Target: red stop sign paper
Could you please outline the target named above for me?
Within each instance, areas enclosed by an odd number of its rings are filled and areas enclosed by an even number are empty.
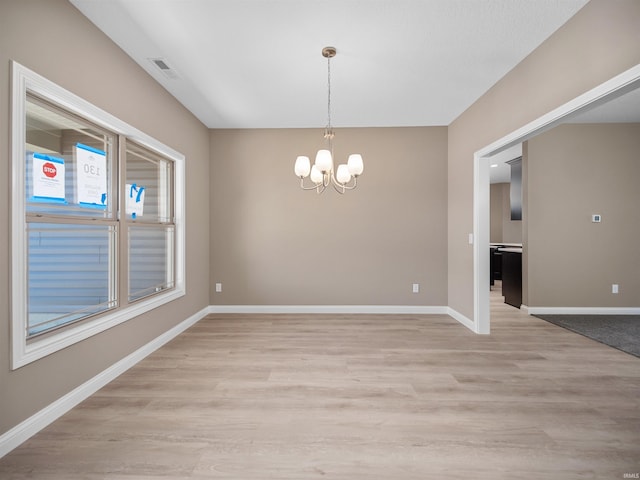
[[[32,197],[35,201],[42,202],[47,202],[66,203],[65,196],[65,159],[49,155],[35,152],[33,154],[33,171]]]
[[[57,174],[57,170],[54,164],[50,162],[47,162],[43,164],[42,170],[45,176],[49,178],[54,178]]]

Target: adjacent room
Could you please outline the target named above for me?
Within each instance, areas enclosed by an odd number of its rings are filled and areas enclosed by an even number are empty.
[[[143,479],[426,478],[535,479],[636,478],[640,475],[640,209],[640,3],[636,0],[146,0],[1,0],[0,9],[0,161],[2,177],[0,264],[0,469],[0,479]]]

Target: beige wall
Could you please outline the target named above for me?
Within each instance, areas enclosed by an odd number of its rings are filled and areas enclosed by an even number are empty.
[[[511,220],[510,197],[510,183],[497,183],[490,186],[490,242],[495,243],[522,243],[522,221],[518,220]]]
[[[473,155],[476,151],[640,62],[640,2],[636,0],[592,0],[560,29],[510,72],[449,126],[448,175],[448,242],[449,246],[448,283],[448,306],[473,320],[473,248],[468,242],[468,234],[473,231]]]
[[[640,156],[640,124],[601,124],[597,125],[562,125],[528,141],[528,240],[527,244],[528,266],[528,307],[640,307],[640,209]],[[602,223],[591,223],[592,214],[602,214]],[[620,294],[611,294],[611,286],[615,283],[620,285]]]
[[[208,189],[209,163],[208,130],[72,6],[65,0],[1,0],[0,9],[0,167],[4,174],[0,176],[0,317],[0,435],[185,319],[208,305],[209,222]],[[14,371],[10,371],[9,315],[10,259],[10,175],[9,138],[10,104],[10,63],[12,59],[18,62],[180,152],[186,156],[186,172],[188,221],[186,235],[187,258],[186,267],[187,293],[186,297]],[[79,72],[80,62],[90,67]]]
[[[302,191],[292,169],[296,156],[302,154],[312,157],[323,142],[322,129],[267,130],[218,130],[211,133],[212,166],[211,171],[211,303],[221,305],[403,305],[445,306],[447,301],[446,282],[447,268],[446,167],[447,127],[385,128],[337,129],[334,142],[336,163],[343,163],[349,153],[358,152],[364,156],[365,168],[356,191],[341,195],[330,189],[319,195],[311,191]],[[216,282],[223,283],[223,293],[214,293]],[[420,283],[420,293],[412,294],[412,283]]]

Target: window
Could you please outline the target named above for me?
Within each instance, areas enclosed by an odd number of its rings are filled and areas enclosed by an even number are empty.
[[[26,326],[28,339],[117,307],[115,264],[117,225],[115,220],[114,183],[112,176],[114,169],[114,147],[117,142],[116,135],[99,128],[61,108],[44,101],[27,91],[25,102],[25,152],[23,165],[25,181],[25,218],[27,234],[26,251],[27,285],[27,317]],[[95,161],[84,161],[91,157]]]
[[[128,227],[128,268],[129,278],[128,299],[132,301],[168,288],[172,288],[174,284],[172,258],[170,254],[172,250],[174,234],[172,202],[172,162],[132,142],[128,142],[126,150],[126,169],[125,202],[128,216],[136,221]]]
[[[135,129],[18,64],[13,62],[12,178],[12,365],[14,369],[134,317],[184,294],[184,157]]]

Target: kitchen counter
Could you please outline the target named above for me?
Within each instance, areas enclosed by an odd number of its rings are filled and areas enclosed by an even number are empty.
[[[522,252],[522,247],[510,247],[508,248],[500,248],[500,252],[519,253],[521,254]]]

